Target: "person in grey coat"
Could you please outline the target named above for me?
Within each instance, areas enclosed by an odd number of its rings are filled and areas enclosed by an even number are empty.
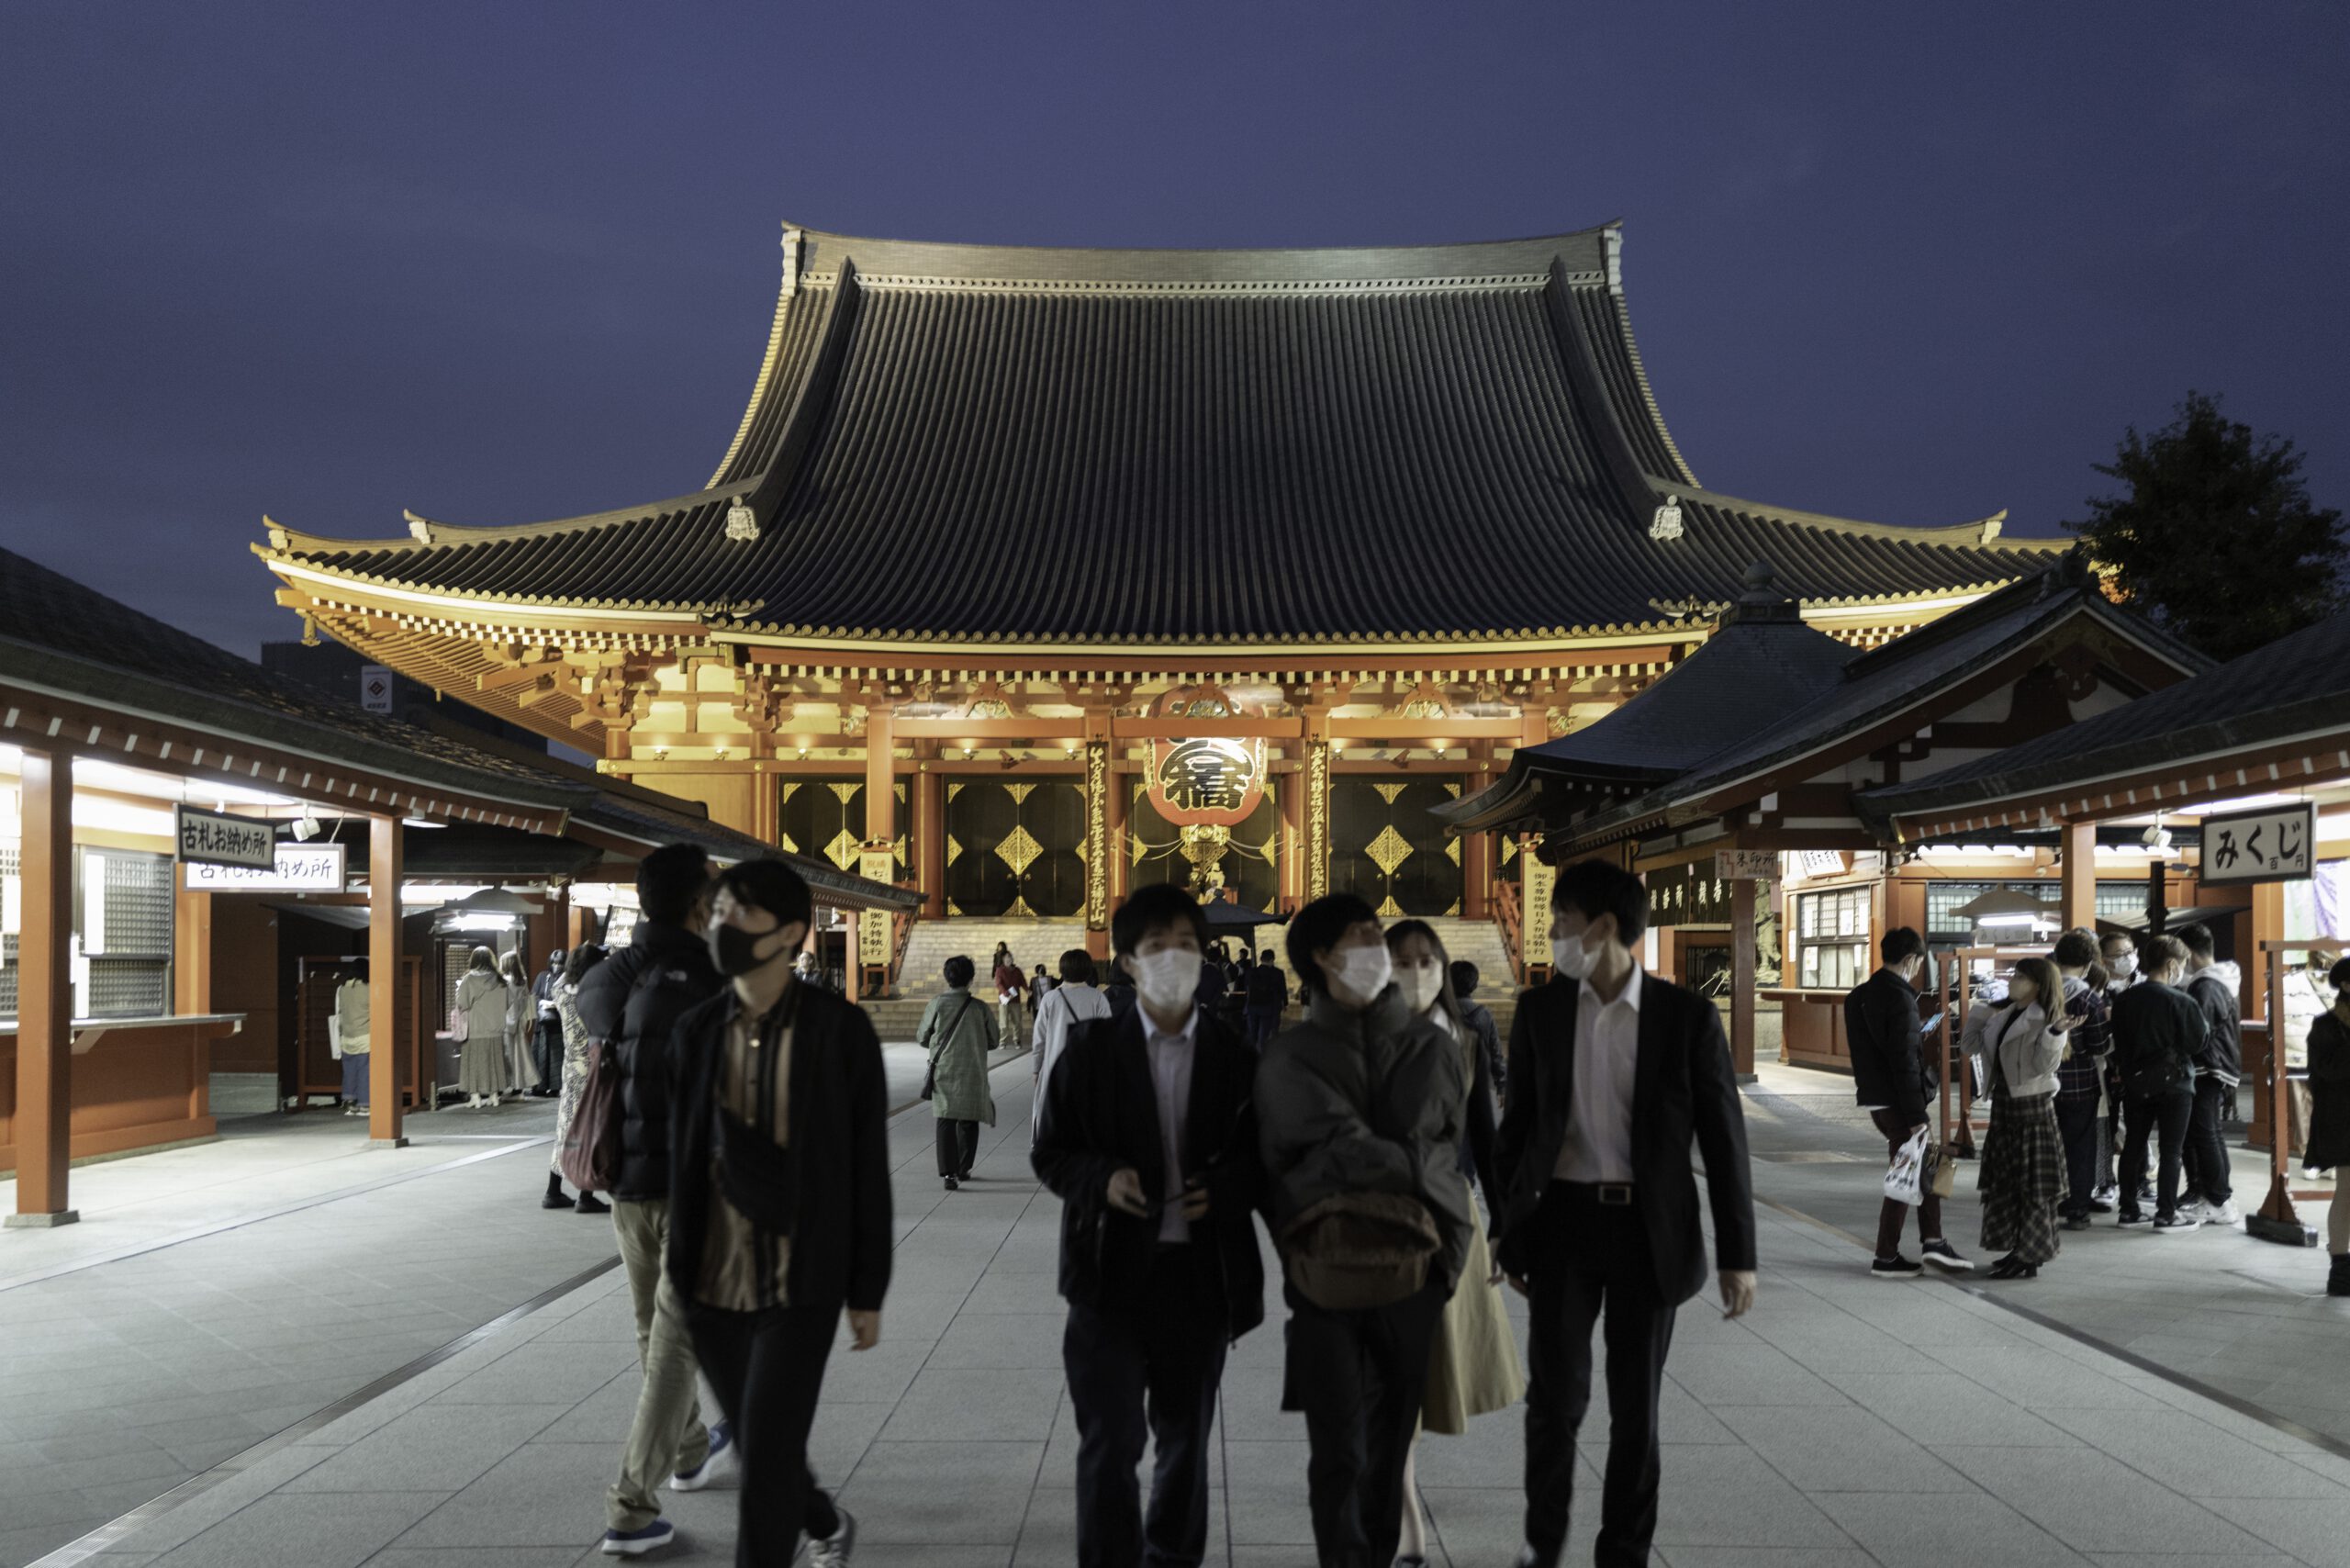
[[[920,1026],[916,1042],[927,1051],[940,1177],[946,1191],[954,1191],[972,1175],[979,1124],[995,1125],[995,1111],[989,1081],[988,1057],[999,1041],[995,1012],[969,993],[977,969],[971,958],[959,955],[946,960],[942,973],[948,989],[930,1002]]]
[[[1287,930],[1288,958],[1312,992],[1306,1017],[1269,1041],[1256,1076],[1256,1099],[1271,1229],[1283,1263],[1289,1318],[1283,1407],[1305,1413],[1309,1440],[1309,1502],[1318,1556],[1324,1564],[1383,1568],[1394,1561],[1403,1522],[1403,1474],[1423,1406],[1435,1330],[1468,1256],[1475,1215],[1457,1162],[1468,1090],[1461,1052],[1441,1025],[1413,1016],[1392,980],[1393,963],[1374,909],[1357,895],[1336,893],[1301,909]]]

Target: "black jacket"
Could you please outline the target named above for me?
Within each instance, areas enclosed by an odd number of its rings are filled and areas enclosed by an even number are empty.
[[[2167,1078],[2169,1090],[2191,1088],[2195,1063],[2209,1028],[2204,1014],[2195,1002],[2177,987],[2151,980],[2130,987],[2115,1000],[2110,1017],[2114,1044],[2113,1054],[2126,1098],[2142,1098],[2148,1083]]]
[[[1152,1202],[1165,1198],[1164,1157],[1144,1017],[1137,1009],[1076,1026],[1047,1080],[1046,1110],[1031,1160],[1036,1174],[1063,1202],[1058,1290],[1070,1302],[1113,1312],[1136,1309],[1144,1300],[1160,1219],[1120,1215],[1106,1204],[1106,1183],[1114,1171],[1131,1166]],[[1263,1321],[1263,1267],[1252,1218],[1264,1189],[1251,1097],[1257,1054],[1203,1009],[1197,1025],[1181,1169],[1203,1181],[1209,1193],[1209,1213],[1193,1229],[1192,1246],[1212,1245],[1218,1259],[1226,1338],[1236,1339]]]
[[[666,1199],[669,1192],[669,1094],[671,1037],[678,1021],[694,1007],[725,989],[701,938],[678,926],[639,921],[629,946],[589,971],[582,981],[576,1007],[589,1038],[615,1042],[615,1059],[621,1074],[622,1160],[611,1197],[632,1201]]]
[[[1924,1066],[1917,992],[1909,983],[1889,969],[1882,968],[1847,993],[1844,1004],[1847,1040],[1858,1104],[1889,1107],[1907,1127],[1927,1122]]]
[[[1271,964],[1256,966],[1248,973],[1246,991],[1246,1004],[1248,1008],[1279,1011],[1285,1007],[1288,998],[1287,980],[1283,971]]]
[[[1755,1269],[1756,1229],[1742,1110],[1718,1014],[1711,1001],[1651,975],[1644,975],[1638,1028],[1631,1134],[1635,1206],[1645,1225],[1660,1291],[1667,1304],[1685,1302],[1704,1288],[1708,1274],[1690,1156],[1693,1142],[1704,1159],[1718,1270]],[[1529,1221],[1551,1177],[1564,1141],[1572,1089],[1577,982],[1562,980],[1522,992],[1512,1032],[1509,1101],[1497,1137],[1496,1161],[1505,1179],[1494,1184],[1498,1260],[1511,1275],[1528,1280],[1539,1277],[1547,1261],[1531,1249]]]
[[[890,1280],[893,1243],[887,1091],[879,1045],[870,1020],[858,1006],[822,988],[797,983],[790,1056],[787,1152],[795,1165],[795,1217],[790,1238],[788,1292],[791,1305],[878,1309]],[[665,1267],[679,1294],[691,1302],[699,1274],[711,1203],[711,1128],[715,1111],[716,1070],[739,1000],[730,988],[688,1013],[677,1026],[672,1047],[670,1232]]]

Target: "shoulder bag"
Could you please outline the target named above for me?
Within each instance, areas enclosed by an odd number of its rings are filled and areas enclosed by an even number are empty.
[[[943,1044],[950,1044],[973,1000],[968,993],[964,996],[962,1007],[957,1009],[945,1034],[942,1045],[934,1045],[929,1047],[929,1059],[922,1092],[922,1099],[932,1100],[936,1093],[936,1063],[937,1054]]]

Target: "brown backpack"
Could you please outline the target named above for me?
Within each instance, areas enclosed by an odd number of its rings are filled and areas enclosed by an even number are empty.
[[[558,1159],[561,1175],[583,1193],[610,1192],[618,1181],[622,1159],[622,1080],[614,1043],[607,1041],[591,1042],[579,1098],[560,1148]]]
[[[1290,1283],[1315,1305],[1333,1311],[1375,1308],[1405,1299],[1424,1286],[1432,1262],[1441,1249],[1441,1238],[1427,1206],[1416,1198],[1393,1193],[1360,1192],[1336,1194],[1311,1204],[1278,1238]]]

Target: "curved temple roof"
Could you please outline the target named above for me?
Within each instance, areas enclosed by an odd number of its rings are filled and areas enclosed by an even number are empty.
[[[1730,600],[1748,562],[1771,559],[1785,588],[1812,606],[1937,598],[2009,582],[2044,565],[2048,543],[1996,543],[1998,517],[1949,529],[1892,528],[1759,505],[1698,487],[1656,410],[1630,333],[1618,279],[1619,228],[1542,239],[1391,250],[1100,251],[960,246],[787,231],[784,292],[749,410],[709,488],[643,507],[515,528],[462,528],[411,518],[412,539],[346,543],[272,527],[272,564],[418,592],[579,610],[658,610],[722,617],[793,638],[919,643],[1157,644],[1523,640],[1638,630],[1663,622],[1659,604]],[[1651,536],[1666,497],[1678,498],[1680,533]],[[730,537],[729,509],[750,507],[757,536]]]

